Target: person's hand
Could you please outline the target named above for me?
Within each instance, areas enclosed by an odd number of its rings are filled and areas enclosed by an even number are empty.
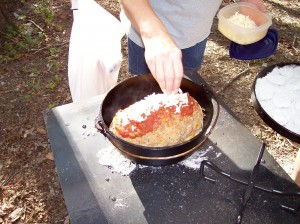
[[[177,93],[180,86],[183,75],[182,54],[180,49],[176,45],[164,25],[157,16],[153,10],[148,0],[142,0],[136,1],[132,4],[133,1],[129,0],[120,0],[122,9],[124,11],[134,27],[140,34],[145,47],[145,59],[150,71],[160,86],[164,93],[169,94],[173,92]]]
[[[267,11],[267,9],[262,0],[240,0],[240,2],[246,2],[254,4],[261,12],[266,13]]]
[[[183,76],[182,53],[168,34],[164,32],[160,32],[159,34],[151,35],[151,38],[147,38],[144,42],[145,48],[145,59],[150,70],[155,79],[156,79],[162,90],[165,94],[177,93],[180,87],[181,81]]]

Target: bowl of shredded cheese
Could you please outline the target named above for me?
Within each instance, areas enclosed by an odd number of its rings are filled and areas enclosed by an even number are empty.
[[[266,13],[261,12],[257,7],[252,4],[244,2],[237,3],[231,4],[220,9],[217,15],[218,19],[218,30],[227,38],[234,42],[242,45],[246,45],[254,43],[262,39],[267,35],[268,29],[272,24],[272,20],[271,16]]]

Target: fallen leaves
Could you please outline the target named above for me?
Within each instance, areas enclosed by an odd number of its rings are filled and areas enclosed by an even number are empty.
[[[10,212],[9,218],[11,222],[14,222],[19,219],[22,214],[24,210],[24,208],[19,208],[15,209],[11,214]]]
[[[21,127],[19,130],[19,134],[21,138],[26,138],[30,136],[31,134],[31,136],[35,136],[37,134],[43,135],[47,135],[47,133],[44,127],[40,127],[34,128],[36,127],[32,127],[28,126],[30,127]]]
[[[33,126],[32,128],[28,129],[21,128],[19,132],[21,137],[23,138],[27,138],[29,135],[33,135],[34,130]]]
[[[53,161],[54,160],[54,156],[52,152],[48,152],[50,153],[47,153],[46,158]]]
[[[38,127],[36,130],[38,134],[45,135],[48,133],[46,131],[45,128],[42,127]]]

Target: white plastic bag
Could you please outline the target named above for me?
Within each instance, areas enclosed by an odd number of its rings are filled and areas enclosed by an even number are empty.
[[[77,102],[106,92],[115,85],[117,81],[122,59],[121,46],[121,39],[124,34],[120,21],[100,6],[99,4],[92,0],[77,0],[76,5],[79,10],[73,10],[74,19],[70,38],[68,64],[68,72],[69,86],[73,102]],[[75,3],[72,7],[74,8]]]

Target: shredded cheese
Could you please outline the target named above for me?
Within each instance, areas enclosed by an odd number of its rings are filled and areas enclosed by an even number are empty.
[[[159,108],[163,107],[167,108],[168,107],[175,106],[175,113],[180,113],[180,108],[186,105],[188,105],[188,97],[187,93],[179,94],[173,94],[169,95],[163,94],[157,94],[153,93],[153,94],[146,96],[143,100],[139,101],[132,105],[127,108],[126,109],[126,113],[119,113],[118,111],[118,115],[117,115],[121,122],[124,126],[130,123],[132,120],[140,122],[146,120],[149,115],[153,112],[154,112],[160,109]]]
[[[246,28],[250,28],[248,29],[254,28],[258,27],[257,26],[253,20],[248,16],[246,16],[238,12],[235,12],[235,14],[229,17],[228,20],[229,21],[234,24],[241,27]]]

